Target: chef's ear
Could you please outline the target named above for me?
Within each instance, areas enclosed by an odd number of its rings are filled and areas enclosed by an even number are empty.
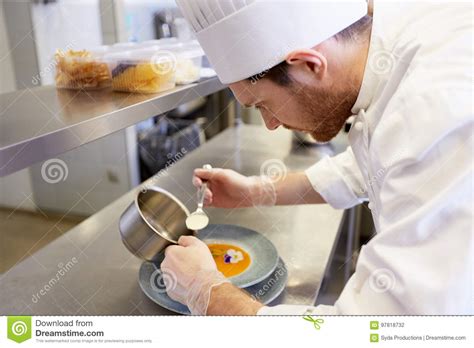
[[[327,61],[325,56],[319,52],[313,49],[299,49],[293,51],[288,54],[286,60],[287,64],[295,66],[305,64],[308,69],[313,72],[320,81],[324,76],[327,70]]]

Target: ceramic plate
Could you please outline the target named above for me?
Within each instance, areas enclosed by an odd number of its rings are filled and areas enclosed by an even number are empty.
[[[230,244],[241,248],[249,254],[251,262],[247,269],[243,272],[235,276],[228,278],[233,284],[241,288],[247,287],[256,284],[270,275],[274,271],[278,261],[278,253],[273,243],[261,234],[249,229],[243,227],[232,225],[210,225],[198,232],[198,238],[204,241],[208,244]]]
[[[159,268],[156,264],[149,262],[145,262],[140,266],[139,277],[139,283],[142,290],[152,301],[165,308],[171,311],[187,315],[191,315],[188,307],[171,299],[167,294],[164,287],[164,278],[166,278],[166,274],[162,274]],[[272,301],[284,290],[288,275],[286,267],[282,260],[278,258],[277,266],[269,276],[257,284],[243,289],[265,305]]]

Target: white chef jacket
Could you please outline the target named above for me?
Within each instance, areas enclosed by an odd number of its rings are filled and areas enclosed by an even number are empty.
[[[473,151],[472,22],[470,4],[381,2],[377,0],[374,5],[372,33],[367,63],[360,92],[352,111],[356,115],[354,124],[349,134],[350,147],[343,153],[331,158],[324,158],[305,172],[314,188],[332,207],[344,209],[368,200],[376,228],[377,235],[361,249],[355,272],[348,282],[334,306],[306,306],[284,305],[262,308],[258,314],[388,314],[392,315],[413,314],[473,314]]]

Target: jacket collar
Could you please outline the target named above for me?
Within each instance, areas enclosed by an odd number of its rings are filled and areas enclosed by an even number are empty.
[[[383,57],[379,57],[379,52],[383,52],[383,47],[380,34],[379,25],[383,25],[383,23],[379,23],[376,5],[374,0],[373,19],[372,31],[370,41],[367,61],[365,67],[364,74],[360,90],[356,101],[351,110],[354,115],[358,115],[361,110],[366,110],[370,105],[376,92],[380,79],[380,71],[383,71],[375,64],[384,64]]]

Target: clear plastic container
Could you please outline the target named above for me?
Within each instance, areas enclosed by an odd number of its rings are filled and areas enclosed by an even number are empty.
[[[199,40],[189,40],[185,41],[182,41],[179,43],[183,44],[184,47],[189,48],[201,48],[201,46],[198,41]]]
[[[119,42],[121,43],[116,43],[110,46],[108,47],[110,47],[112,51],[119,51],[132,50],[138,48],[139,46],[137,43],[133,42]]]
[[[200,78],[200,71],[201,71],[204,52],[198,42],[196,41],[180,42],[170,42],[170,43],[152,46],[146,48],[147,51],[163,52],[167,52],[168,55],[172,56],[176,67],[176,83],[182,85],[192,83],[198,81]]]
[[[120,91],[138,93],[156,93],[165,91],[174,88],[176,84],[175,79],[176,74],[175,63],[172,56],[165,52],[160,52],[153,50],[137,50],[133,51],[127,51],[109,54],[103,57],[108,63],[109,70],[112,77],[112,88],[116,91]]]
[[[111,86],[111,76],[106,62],[102,59],[102,55],[86,50],[77,51],[73,50],[64,51],[58,50],[55,55],[56,67],[55,83],[57,88],[66,89],[74,89],[93,90],[106,88]]]
[[[155,46],[166,45],[175,44],[179,43],[179,40],[177,38],[171,37],[173,38],[166,38],[153,40],[149,40],[141,42],[138,43],[138,46],[142,48],[145,48]]]
[[[198,40],[182,40],[175,38],[167,38],[163,39],[151,40],[141,42],[137,44],[137,48],[142,49],[166,49],[195,48],[201,48],[200,44],[199,44]]]
[[[112,46],[107,45],[103,45],[101,46],[97,46],[89,48],[87,48],[87,52],[88,51],[94,56],[100,58],[104,56],[106,54],[113,52],[112,47]]]
[[[147,47],[144,51],[150,52],[151,55],[156,54],[163,54],[172,58],[176,73],[176,84],[183,85],[192,83],[197,81],[200,79],[200,75],[204,53],[201,47],[193,42],[185,43],[177,42],[179,43],[171,43]]]
[[[204,54],[203,50],[199,47],[193,48],[188,48],[186,46],[170,49],[176,56],[176,83],[181,85],[195,82],[199,80],[202,66],[202,61]]]

